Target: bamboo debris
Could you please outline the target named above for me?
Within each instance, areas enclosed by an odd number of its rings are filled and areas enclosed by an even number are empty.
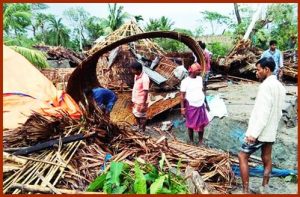
[[[218,60],[218,64],[221,69],[225,70],[227,74],[238,76],[246,77],[252,79],[256,79],[255,75],[256,71],[256,63],[260,58],[264,50],[251,46],[251,40],[240,40],[237,44],[232,50],[225,58],[221,58]],[[293,79],[297,79],[298,72],[297,67],[298,69],[298,55],[297,50],[288,50],[283,52],[283,66],[284,64],[283,73],[283,77],[289,77]]]
[[[35,48],[46,53],[48,57],[46,58],[49,60],[61,60],[66,59],[70,61],[74,66],[72,67],[75,67],[81,63],[86,57],[84,54],[80,54],[73,51],[60,46],[56,47],[57,46],[38,45],[34,46],[33,47]]]
[[[62,192],[61,189],[84,191],[91,181],[92,181],[105,170],[109,169],[110,161],[119,161],[124,161],[130,165],[134,165],[135,158],[157,165],[162,154],[165,154],[166,162],[165,170],[175,167],[180,160],[182,164],[179,168],[183,169],[189,165],[195,170],[199,172],[205,183],[219,183],[227,188],[219,187],[217,188],[225,193],[234,180],[230,164],[231,162],[228,154],[200,147],[193,146],[177,141],[167,141],[166,136],[158,139],[131,130],[131,125],[123,123],[118,125],[112,123],[96,108],[81,120],[72,121],[66,117],[61,119],[60,125],[65,125],[64,129],[62,128],[61,133],[65,136],[81,133],[85,133],[98,130],[99,134],[96,139],[89,139],[85,142],[75,142],[62,146],[57,147],[57,150],[48,150],[38,154],[32,154],[31,159],[27,159],[26,163],[19,170],[15,170],[12,174],[4,174],[4,193],[9,193],[16,194],[26,192],[18,188],[14,188],[14,184],[31,185],[44,188],[47,186],[53,188],[47,191],[53,192],[57,188],[56,193]],[[107,152],[113,155],[109,162],[104,160]],[[34,193],[39,192],[39,190],[30,190],[27,192]],[[49,121],[47,118],[42,121]]]
[[[11,188],[16,188],[30,192],[37,193],[52,193],[52,190],[50,188],[34,185],[24,184],[20,184],[16,183],[12,185]],[[74,190],[60,189],[56,188],[57,191],[63,194],[103,194],[105,193],[97,192],[85,192]]]

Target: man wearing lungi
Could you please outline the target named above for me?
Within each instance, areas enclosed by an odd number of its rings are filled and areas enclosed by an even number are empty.
[[[186,117],[186,127],[188,128],[189,142],[190,144],[193,143],[193,134],[194,132],[198,133],[199,139],[197,144],[201,146],[203,144],[203,140],[204,128],[208,125],[209,121],[207,116],[206,107],[209,107],[205,103],[205,95],[203,91],[203,81],[200,75],[201,67],[198,63],[193,63],[188,70],[189,76],[182,80],[180,87],[181,95],[181,114]]]
[[[147,74],[143,72],[143,68],[141,63],[137,62],[135,62],[131,64],[132,71],[135,75],[134,80],[134,84],[132,92],[132,97],[133,107],[132,111],[136,119],[137,124],[140,131],[144,132],[146,127],[146,114],[148,106],[147,100],[148,98],[148,94],[150,81],[148,76]]]

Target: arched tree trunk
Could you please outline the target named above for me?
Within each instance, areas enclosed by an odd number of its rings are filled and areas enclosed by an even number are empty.
[[[99,57],[108,52],[121,45],[125,44],[142,39],[157,38],[161,37],[164,38],[168,38],[177,40],[183,43],[189,47],[196,56],[198,61],[201,65],[205,66],[204,56],[202,51],[198,43],[192,38],[184,34],[178,32],[168,31],[157,31],[155,32],[149,32],[138,34],[121,39],[102,48],[87,58],[79,65],[77,67],[73,72],[70,77],[68,81],[66,92],[77,102],[83,99],[83,91],[88,88],[92,88],[100,86],[99,82],[96,75],[96,70],[97,64]]]

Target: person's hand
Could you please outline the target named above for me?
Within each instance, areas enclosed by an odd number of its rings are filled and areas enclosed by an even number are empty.
[[[255,138],[251,136],[246,136],[246,139],[245,139],[247,143],[252,144],[254,144],[256,142],[256,138]]]
[[[185,117],[186,112],[186,108],[181,108],[181,115]]]

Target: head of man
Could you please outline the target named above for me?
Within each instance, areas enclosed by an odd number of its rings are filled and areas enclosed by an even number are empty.
[[[193,63],[189,68],[188,70],[189,74],[189,76],[194,77],[198,76],[201,72],[201,68],[200,64],[196,63]]]
[[[131,65],[132,73],[136,75],[140,75],[142,73],[143,69],[142,64],[138,62],[133,62]]]
[[[261,81],[265,80],[268,76],[272,75],[273,72],[275,68],[275,62],[272,57],[265,57],[261,59],[256,63],[257,70],[256,73],[257,78]]]
[[[206,47],[206,44],[203,42],[202,43],[201,41],[200,46],[203,51]]]
[[[276,49],[277,41],[273,40],[272,39],[269,43],[269,46],[271,51],[275,51]]]

